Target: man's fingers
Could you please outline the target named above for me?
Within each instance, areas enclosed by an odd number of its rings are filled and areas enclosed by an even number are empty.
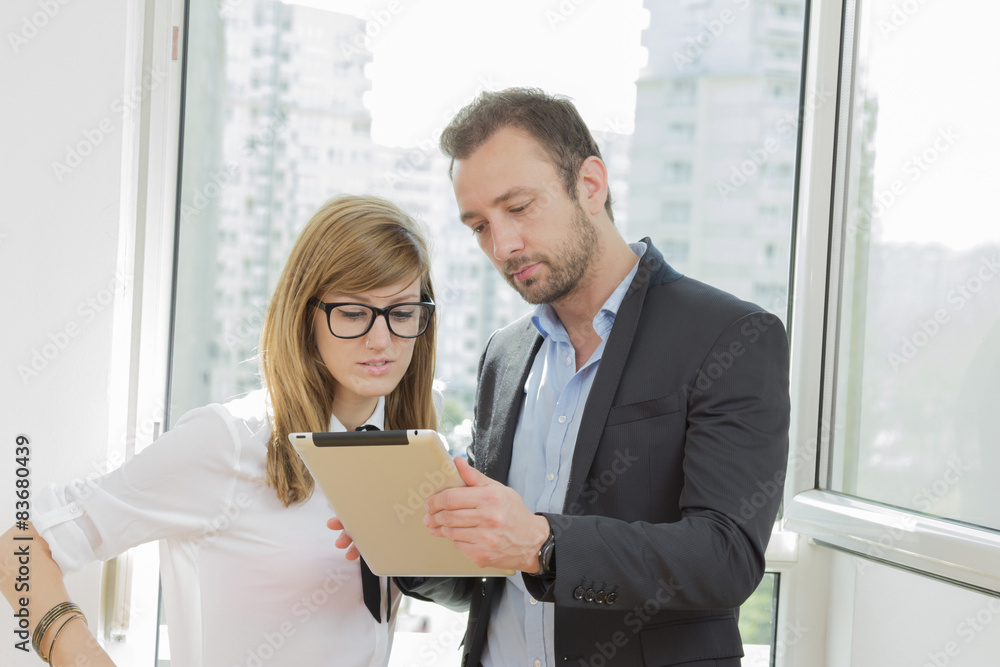
[[[344,530],[344,527],[342,523],[337,517],[333,517],[327,521],[327,527],[332,530]]]
[[[483,546],[482,544],[483,536],[482,532],[475,528],[465,527],[454,527],[444,526],[437,529],[439,536],[447,538],[456,543],[457,547],[459,543],[470,545],[467,549],[460,548],[463,552],[470,551],[483,551]]]
[[[464,457],[455,457],[454,461],[460,475],[468,486],[485,486],[498,483],[473,468]]]
[[[434,528],[442,526],[447,526],[455,528],[461,527],[464,528],[477,526],[483,523],[483,519],[478,512],[471,510],[445,510],[431,514],[425,515],[424,524],[429,527]]]

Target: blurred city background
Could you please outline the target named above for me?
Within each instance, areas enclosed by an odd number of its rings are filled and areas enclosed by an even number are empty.
[[[836,90],[800,90],[805,0],[523,0],[495,5],[444,0],[283,3],[267,0],[190,3],[174,343],[169,411],[171,422],[192,407],[225,400],[259,386],[256,356],[261,320],[291,245],[315,209],[338,193],[373,193],[389,197],[425,224],[432,236],[438,327],[437,371],[445,399],[440,428],[457,454],[469,443],[478,358],[490,333],[531,309],[500,278],[460,221],[437,137],[453,113],[480,92],[515,85],[536,86],[574,98],[597,138],[609,170],[616,224],[629,242],[649,236],[675,269],[755,302],[786,320],[799,126],[819,107],[838,104],[853,120],[847,192],[839,204],[848,223],[841,274],[845,287],[839,369],[847,380],[837,386],[839,453],[830,485],[837,490],[935,514],[966,517],[999,528],[996,486],[973,470],[997,470],[997,449],[984,446],[998,422],[989,406],[991,370],[1000,366],[999,291],[983,287],[998,271],[995,240],[985,244],[981,221],[964,217],[965,228],[941,217],[951,201],[922,202],[916,182],[934,183],[932,165],[956,143],[943,120],[937,133],[906,131],[904,108],[879,106],[880,84],[891,79],[899,86],[906,64],[874,33],[859,37],[858,95],[839,101]],[[460,615],[404,600],[393,665],[454,665],[464,626]],[[768,665],[777,649],[773,616],[780,577],[770,573],[740,615],[749,665]],[[962,493],[932,487],[945,464],[963,477]],[[883,1],[865,8],[871,20],[890,9]],[[926,347],[935,336],[949,343]],[[961,311],[972,300],[984,307]]]

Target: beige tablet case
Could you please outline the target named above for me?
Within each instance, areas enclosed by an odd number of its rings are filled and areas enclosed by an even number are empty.
[[[411,576],[507,576],[514,571],[477,567],[446,538],[432,536],[423,522],[425,499],[440,489],[465,486],[441,438],[434,430],[409,430],[405,431],[365,431],[341,433],[291,433],[289,439],[304,461],[307,467],[373,572],[380,575]]]

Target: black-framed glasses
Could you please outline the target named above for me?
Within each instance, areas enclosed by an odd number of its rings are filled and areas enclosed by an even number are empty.
[[[430,302],[410,302],[394,304],[384,308],[358,303],[325,303],[316,298],[311,298],[308,303],[326,312],[328,328],[333,336],[344,339],[358,338],[369,332],[378,316],[384,316],[390,333],[401,338],[416,338],[426,332],[436,305]]]

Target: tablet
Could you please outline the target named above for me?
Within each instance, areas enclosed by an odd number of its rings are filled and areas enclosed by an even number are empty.
[[[432,536],[423,522],[425,499],[439,490],[465,485],[440,435],[432,430],[358,431],[334,433],[291,433],[289,438],[370,568],[376,574],[388,576],[509,576],[515,571],[478,567],[455,547],[449,538]]]

